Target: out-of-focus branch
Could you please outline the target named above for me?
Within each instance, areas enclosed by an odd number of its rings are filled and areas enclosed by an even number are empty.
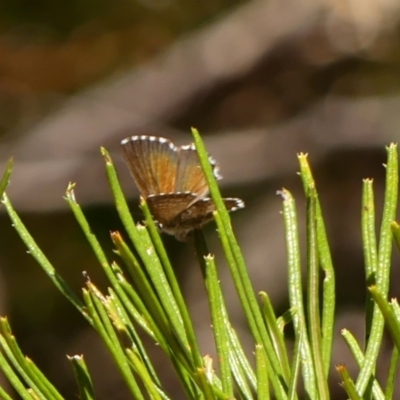
[[[291,0],[257,0],[239,8],[219,21],[179,41],[146,65],[97,85],[67,100],[56,112],[25,132],[10,132],[0,145],[0,168],[10,156],[15,156],[15,169],[9,193],[17,207],[22,210],[49,210],[65,207],[62,195],[69,180],[78,182],[77,194],[82,203],[103,202],[111,200],[105,180],[102,161],[97,149],[103,144],[113,152],[119,168],[123,185],[131,190],[132,195],[136,194],[133,183],[121,161],[118,144],[124,136],[134,134],[153,134],[167,136],[180,143],[190,140],[189,134],[173,131],[167,127],[168,121],[182,114],[199,95],[209,92],[219,84],[240,78],[265,59],[276,46],[286,40],[297,39],[304,30],[309,30],[321,22],[322,11],[327,3],[316,0],[299,1]],[[273,129],[259,129],[237,132],[219,132],[208,137],[207,146],[220,163],[225,184],[237,184],[259,180],[296,170],[294,153],[300,151],[312,152],[314,158],[321,157],[336,146],[368,146],[385,143],[396,138],[397,114],[388,112],[398,106],[399,98],[376,98],[351,101],[339,98],[328,99],[298,118]]]

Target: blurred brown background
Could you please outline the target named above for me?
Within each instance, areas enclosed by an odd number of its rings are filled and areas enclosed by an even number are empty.
[[[63,198],[69,180],[77,183],[76,194],[94,230],[112,255],[108,231],[122,228],[112,204],[98,147],[105,146],[112,152],[124,187],[131,197],[133,210],[137,210],[137,191],[120,157],[119,141],[131,134],[154,134],[168,137],[180,144],[190,142],[190,126],[196,126],[205,137],[210,153],[219,161],[224,179],[221,184],[224,195],[242,197],[248,207],[232,216],[257,291],[266,289],[280,313],[287,309],[286,264],[280,199],[274,192],[284,186],[296,195],[301,220],[305,205],[297,172],[296,152],[308,152],[317,178],[338,280],[338,330],[349,327],[362,341],[364,291],[363,262],[360,241],[360,210],[361,178],[372,177],[375,181],[377,203],[381,206],[384,174],[385,144],[398,140],[400,129],[400,3],[396,0],[282,0],[252,1],[108,0],[38,1],[4,0],[0,4],[0,170],[10,156],[15,157],[15,168],[8,194],[26,224],[55,267],[78,292],[83,283],[83,269],[104,289],[106,282]],[[58,293],[25,250],[5,214],[0,207],[0,234],[1,314],[7,314],[24,349],[46,371],[67,398],[75,398],[76,390],[66,354],[86,354],[99,399],[126,399],[126,392],[102,346],[73,308]],[[165,236],[196,319],[196,324],[204,353],[212,353],[207,305],[192,248]],[[246,337],[245,325],[217,244],[214,226],[206,228],[217,256],[237,331]],[[339,335],[335,345],[334,362],[354,366]],[[183,398],[170,375],[165,376],[173,399]],[[398,255],[394,256],[393,296],[398,294]],[[343,398],[336,373],[332,370],[332,392]],[[387,355],[383,353],[381,372],[385,376]],[[166,362],[157,355],[157,362],[163,366]]]

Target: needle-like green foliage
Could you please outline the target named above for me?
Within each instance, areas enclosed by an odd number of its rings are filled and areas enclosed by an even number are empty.
[[[221,243],[254,343],[254,354],[246,354],[231,322],[220,281],[216,260],[209,251],[205,237],[199,230],[194,233],[194,244],[208,297],[217,358],[201,354],[191,316],[161,237],[145,202],[141,204],[146,220],[145,226],[134,221],[124,197],[112,159],[105,149],[101,150],[116,209],[127,233],[126,237],[119,232],[111,232],[110,244],[115,250],[115,258],[107,257],[75,197],[75,184],[68,185],[66,200],[109,282],[109,288],[103,292],[87,277],[85,286],[80,294],[73,291],[40,249],[19,217],[6,193],[12,165],[10,161],[0,182],[0,197],[15,229],[42,270],[98,334],[112,357],[133,399],[173,399],[163,386],[159,377],[163,371],[156,370],[138,331],[148,335],[167,356],[181,383],[187,399],[227,399],[292,400],[301,398],[330,400],[328,377],[331,364],[335,309],[335,274],[316,183],[305,155],[299,154],[300,173],[307,203],[307,246],[303,250],[300,245],[296,201],[287,189],[277,191],[281,198],[287,253],[289,311],[278,317],[267,293],[255,294],[245,260],[217,185],[206,149],[197,130],[192,130],[193,137],[216,209],[214,215]],[[388,148],[387,174],[384,209],[379,238],[375,233],[375,212],[372,180],[364,180],[362,203],[362,247],[365,258],[367,300],[365,316],[367,331],[366,344],[359,344],[349,330],[343,329],[343,337],[360,368],[360,375],[351,377],[345,366],[337,366],[337,377],[350,399],[392,399],[400,350],[400,309],[396,300],[387,301],[393,237],[400,249],[400,225],[394,221],[397,207],[398,179],[397,147],[391,144]],[[63,397],[31,360],[23,355],[7,321],[4,317],[0,322],[0,368],[10,384],[22,399],[63,399]],[[96,389],[83,356],[69,356],[75,375],[80,399],[96,399]],[[393,339],[393,354],[389,372],[384,382],[378,382],[374,374],[385,324]],[[6,387],[0,387],[0,398],[8,400],[13,398]],[[288,339],[285,329],[288,324],[293,325],[294,343]],[[301,263],[302,259],[306,259],[306,278]]]

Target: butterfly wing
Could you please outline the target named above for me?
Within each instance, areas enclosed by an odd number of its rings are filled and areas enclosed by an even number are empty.
[[[207,182],[199,161],[197,153],[194,144],[184,146],[180,146],[179,151],[175,191],[176,192],[189,192],[197,194],[199,199],[207,195],[209,191]],[[217,179],[221,178],[218,173],[219,169],[214,159],[210,157],[209,160],[212,165],[214,173]]]
[[[196,201],[183,211],[179,215],[179,223],[183,225],[192,226],[194,227],[191,229],[196,229],[201,227],[205,224],[213,219],[213,213],[216,209],[215,205],[211,198],[203,198]],[[239,209],[244,208],[244,203],[241,199],[237,198],[225,198],[223,200],[228,211],[230,212],[235,211]]]
[[[186,210],[192,203],[196,201],[197,197],[196,195],[188,192],[184,193],[172,193],[156,195],[150,195],[146,200],[150,210],[155,220],[160,223],[163,227],[167,227],[173,225],[178,216]]]
[[[154,218],[160,223],[162,230],[169,234],[173,235],[179,240],[184,240],[188,233],[195,229],[199,229],[213,219],[213,213],[216,209],[212,199],[208,198],[197,199],[199,197],[192,193],[175,193],[171,194],[151,196],[146,200]],[[244,204],[242,200],[237,198],[227,198],[223,199],[228,211],[234,211],[243,208]]]
[[[178,162],[179,150],[171,141],[165,138],[150,136],[133,136],[125,139],[121,142],[124,159],[135,181],[142,196],[146,198],[150,195],[155,195],[163,193],[171,193],[175,191]]]
[[[194,145],[176,147],[169,139],[151,136],[133,136],[125,139],[121,142],[124,158],[141,194],[146,200],[153,216],[157,220],[164,231],[175,236],[178,240],[183,240],[191,230],[200,228],[212,219],[215,206],[210,198],[205,198],[208,192],[208,186],[203,172],[200,165]],[[229,212],[245,207],[242,200],[234,198],[223,199]],[[218,167],[211,157],[210,159],[216,179],[220,179]]]

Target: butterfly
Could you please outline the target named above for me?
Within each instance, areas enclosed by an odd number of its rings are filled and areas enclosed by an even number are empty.
[[[216,208],[211,198],[207,197],[209,191],[205,176],[201,167],[194,144],[179,146],[174,145],[168,138],[141,135],[128,137],[121,142],[123,157],[136,183],[141,195],[145,200],[154,218],[158,223],[162,231],[174,236],[179,240],[185,240],[190,232],[195,229],[199,229],[213,219],[213,213]],[[244,202],[237,198],[224,198],[224,202],[229,212],[244,208]],[[214,159],[210,157],[210,161],[216,178],[221,179],[218,167]]]

